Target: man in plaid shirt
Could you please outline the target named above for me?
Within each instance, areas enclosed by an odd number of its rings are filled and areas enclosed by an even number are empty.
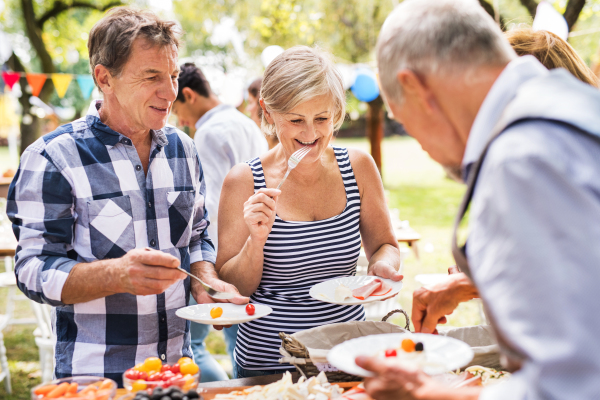
[[[189,322],[175,316],[176,310],[187,305],[190,291],[198,303],[212,302],[201,286],[174,268],[178,266],[199,276],[217,289],[237,293],[236,288],[219,280],[214,269],[215,251],[206,231],[209,222],[204,205],[205,187],[203,172],[193,140],[166,122],[177,92],[179,32],[175,23],[161,20],[153,13],[123,7],[111,10],[91,31],[88,44],[91,68],[97,85],[104,95],[104,101],[93,102],[87,115],[39,139],[23,153],[19,169],[11,185],[7,209],[18,241],[15,271],[19,288],[32,300],[54,306],[54,317],[56,376],[95,375],[115,379],[121,386],[123,371],[152,356],[172,364],[183,356],[191,357]],[[249,300],[238,295],[231,301],[243,305]]]

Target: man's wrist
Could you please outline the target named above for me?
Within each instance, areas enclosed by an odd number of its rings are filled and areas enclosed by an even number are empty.
[[[455,294],[456,298],[462,301],[467,301],[480,296],[479,295],[477,289],[474,285],[472,281],[463,273],[456,274],[451,275],[453,291]]]

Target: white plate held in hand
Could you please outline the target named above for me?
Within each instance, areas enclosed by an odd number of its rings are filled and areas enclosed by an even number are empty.
[[[419,333],[393,333],[389,334],[371,335],[349,340],[333,347],[327,354],[327,359],[332,366],[349,374],[365,377],[375,376],[370,372],[356,365],[355,360],[357,356],[380,356],[385,350],[399,347],[402,340],[408,338],[412,339],[415,343],[422,342],[424,346],[424,353],[427,363],[421,368],[427,374],[434,375],[453,371],[466,365],[472,360],[474,353],[469,345],[457,339],[445,336]],[[405,365],[410,369],[410,361],[406,361]],[[403,362],[398,357],[399,363]]]
[[[313,299],[329,303],[343,305],[353,305],[364,304],[382,300],[392,297],[398,294],[403,285],[402,281],[396,282],[391,280],[373,276],[353,276],[349,277],[340,277],[325,281],[311,287],[309,294]],[[352,290],[363,286],[373,281],[375,279],[379,279],[391,286],[391,291],[385,295],[379,296],[369,296],[364,300],[360,300],[354,297],[347,298],[343,301],[339,302],[335,300],[335,290],[341,283]]]
[[[178,317],[202,324],[215,325],[229,325],[242,323],[266,316],[273,311],[269,306],[258,304],[253,304],[255,308],[255,313],[251,315],[246,314],[246,305],[237,305],[229,303],[213,303],[209,304],[199,304],[186,307],[177,310],[176,314]],[[212,308],[221,307],[223,311],[221,316],[217,318],[213,318],[209,315]]]

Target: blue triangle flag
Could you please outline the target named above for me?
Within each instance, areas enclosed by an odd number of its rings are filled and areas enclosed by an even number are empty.
[[[77,81],[83,96],[86,100],[89,99],[90,96],[92,92],[95,87],[95,84],[92,76],[90,75],[78,75],[77,77]]]

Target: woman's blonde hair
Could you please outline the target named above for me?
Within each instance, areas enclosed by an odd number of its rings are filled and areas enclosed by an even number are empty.
[[[530,28],[519,28],[507,32],[506,36],[512,47],[519,56],[528,55],[534,55],[547,69],[564,68],[577,78],[590,85],[598,87],[599,83],[598,78],[577,53],[568,43],[558,36],[548,31],[541,30],[535,31]]]
[[[263,77],[260,95],[268,112],[286,113],[302,103],[322,95],[330,95],[334,103],[334,114],[333,119],[334,131],[338,130],[341,126],[345,117],[346,98],[342,78],[328,54],[318,49],[305,46],[295,46],[285,51],[274,59],[267,67]],[[263,113],[261,128],[266,135],[276,135],[275,124],[269,124]]]

